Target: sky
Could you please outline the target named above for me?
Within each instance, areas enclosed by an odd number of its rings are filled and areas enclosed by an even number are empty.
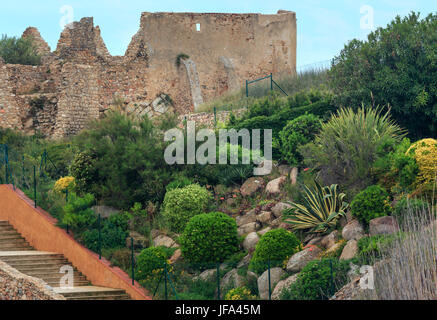
[[[33,0],[0,0],[0,33],[19,37],[28,26],[36,27],[54,51],[63,25],[72,21],[78,21],[83,17],[94,17],[94,24],[100,26],[102,36],[111,55],[123,55],[132,37],[139,29],[141,12],[213,12],[273,14],[282,9],[296,12],[297,20],[297,69],[316,64],[325,63],[340,53],[345,44],[352,39],[365,39],[374,28],[386,26],[396,15],[405,16],[412,11],[421,12],[422,16],[437,12],[437,0],[280,0],[179,0]]]

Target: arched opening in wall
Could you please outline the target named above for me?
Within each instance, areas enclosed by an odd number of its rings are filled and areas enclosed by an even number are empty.
[[[200,23],[196,23],[196,31],[199,32],[201,31],[201,27]]]

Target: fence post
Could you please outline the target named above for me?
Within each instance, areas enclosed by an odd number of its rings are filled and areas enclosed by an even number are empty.
[[[37,208],[37,201],[36,186],[36,168],[37,167],[33,166],[33,170],[34,182],[34,207]]]
[[[248,86],[248,80],[246,80],[246,97],[249,97]]]
[[[66,188],[66,201],[68,204],[68,188]]]
[[[217,272],[216,270],[217,286],[217,299],[220,300],[221,300],[220,295],[221,295],[220,290],[220,272],[219,274],[220,269],[220,265],[221,264],[217,263],[216,268]]]
[[[101,259],[101,216],[99,213],[98,218],[98,243],[99,255],[99,259]]]
[[[271,82],[270,80],[271,89],[270,87],[271,91],[273,91],[273,77],[271,72],[270,77]]]
[[[131,237],[131,256],[132,272],[132,285],[134,285],[135,280],[135,276],[134,271],[135,273],[135,268],[134,251],[134,244],[133,237]]]
[[[270,257],[269,256],[268,263],[268,280],[269,296],[269,300],[271,300],[271,280],[270,265],[271,265],[270,261]]]
[[[167,283],[167,262],[165,262],[164,265],[164,278],[165,300],[168,300],[168,296]]]
[[[214,107],[214,125],[216,128],[217,124],[217,118],[216,107]]]

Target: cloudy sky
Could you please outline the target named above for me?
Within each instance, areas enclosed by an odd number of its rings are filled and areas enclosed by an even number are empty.
[[[280,9],[295,11],[298,19],[298,67],[329,60],[339,53],[346,42],[354,38],[364,39],[373,27],[385,26],[397,15],[405,16],[411,11],[421,12],[423,16],[437,12],[437,0],[309,0],[206,0],[59,0],[15,0],[11,1],[1,0],[0,7],[0,33],[10,36],[19,36],[29,26],[37,27],[44,38],[54,50],[61,31],[61,25],[72,19],[76,21],[83,17],[93,16],[96,25],[100,26],[103,38],[111,54],[116,55],[123,55],[132,37],[138,31],[141,12],[158,12],[162,11],[185,12],[212,12],[257,13],[273,14]]]

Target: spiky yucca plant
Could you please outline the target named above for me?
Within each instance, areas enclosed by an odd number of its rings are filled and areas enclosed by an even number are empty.
[[[292,230],[307,230],[316,233],[323,233],[336,224],[337,220],[345,214],[349,204],[343,200],[346,195],[338,192],[338,185],[334,184],[330,186],[323,187],[317,182],[315,182],[315,188],[304,187],[305,192],[304,203],[300,204],[290,202],[291,207],[284,212],[284,221],[292,225]]]

